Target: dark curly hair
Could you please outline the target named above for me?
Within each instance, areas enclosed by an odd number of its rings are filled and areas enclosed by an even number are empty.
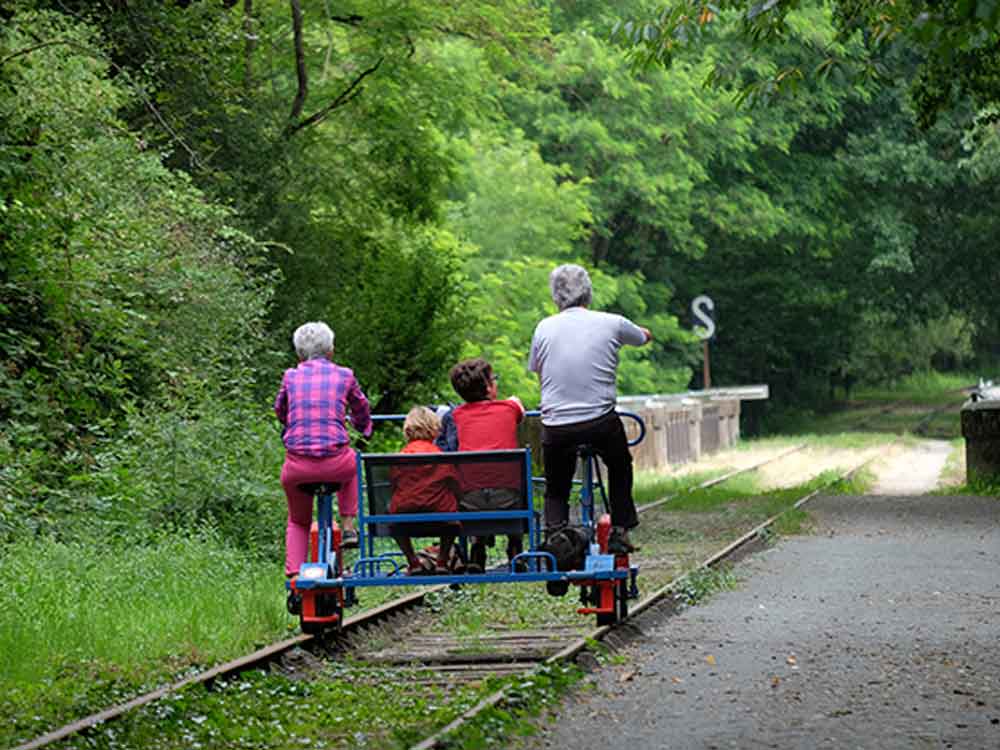
[[[450,370],[450,379],[454,389],[466,402],[482,401],[488,399],[488,388],[492,378],[492,368],[489,362],[481,358],[474,358],[459,362]]]

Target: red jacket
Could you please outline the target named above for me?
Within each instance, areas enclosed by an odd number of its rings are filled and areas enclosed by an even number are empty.
[[[518,448],[518,426],[524,416],[524,410],[519,402],[511,399],[469,402],[456,407],[451,412],[457,431],[459,451],[486,451]],[[461,464],[462,485],[465,492],[487,488],[520,488],[524,480],[518,466],[504,463]]]
[[[392,467],[390,474],[390,481],[392,489],[392,497],[389,509],[390,513],[442,512],[458,512],[459,479],[454,466],[446,463],[429,464]],[[401,452],[407,454],[430,453],[441,453],[440,449],[431,441],[415,440],[407,444]]]

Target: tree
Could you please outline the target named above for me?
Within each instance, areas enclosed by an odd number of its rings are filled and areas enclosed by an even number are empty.
[[[811,45],[813,54],[809,62],[784,66],[769,76],[744,81],[744,94],[765,96],[807,78],[824,78],[840,70],[859,77],[887,80],[909,72],[894,65],[901,59],[892,53],[900,47],[916,52],[922,60],[910,89],[921,123],[928,126],[941,111],[960,103],[966,95],[983,107],[1000,101],[1000,4],[992,0],[962,0],[958,2],[915,0],[887,3],[874,0],[835,0],[832,13],[839,33],[833,41]],[[679,51],[712,36],[717,26],[737,30],[755,57],[793,37],[806,38],[796,16],[800,11],[817,6],[797,0],[756,0],[749,2],[683,0],[663,6],[657,12],[620,21],[613,31],[628,42],[639,67],[655,62],[670,65]],[[743,75],[743,67],[726,70],[719,66],[708,80],[728,80]]]
[[[28,523],[45,511],[46,490],[89,464],[95,445],[116,432],[127,409],[172,403],[183,409],[249,389],[256,360],[266,351],[265,321],[274,281],[259,243],[233,225],[233,212],[207,199],[185,175],[166,170],[156,152],[118,117],[136,95],[124,76],[115,76],[96,29],[52,13],[20,13],[0,33],[0,258],[0,418],[6,426],[0,439],[3,524],[10,508],[17,523]]]

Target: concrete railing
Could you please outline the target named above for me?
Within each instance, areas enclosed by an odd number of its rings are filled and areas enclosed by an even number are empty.
[[[647,431],[644,441],[632,449],[634,465],[637,470],[662,470],[668,466],[697,461],[701,456],[732,447],[739,441],[741,401],[766,399],[770,395],[766,384],[728,388],[720,388],[676,394],[657,394],[623,397],[618,399],[618,410],[635,412],[645,421]],[[540,426],[537,419],[529,420],[522,431],[522,441],[531,445],[537,461],[541,459]],[[630,439],[635,437],[638,429],[632,420],[625,419],[624,423]]]

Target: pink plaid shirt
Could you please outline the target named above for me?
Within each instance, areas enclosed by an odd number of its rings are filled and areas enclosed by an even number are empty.
[[[296,368],[286,370],[274,404],[275,413],[283,426],[283,441],[288,452],[303,456],[322,457],[333,455],[350,442],[345,422],[349,410],[351,423],[366,437],[372,433],[369,404],[351,370],[337,365],[324,358],[317,358],[301,362]]]

